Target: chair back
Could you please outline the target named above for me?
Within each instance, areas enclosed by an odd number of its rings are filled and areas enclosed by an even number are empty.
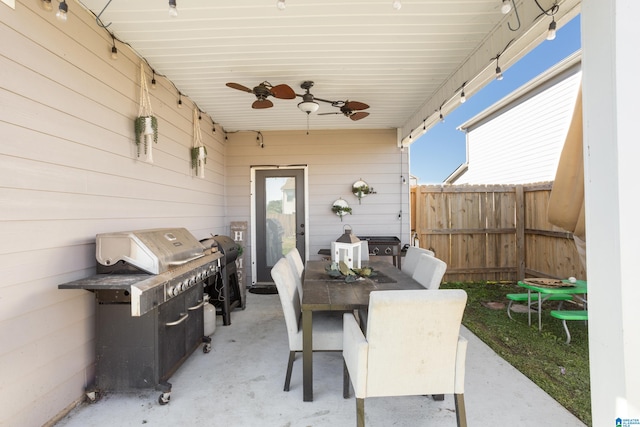
[[[421,254],[426,254],[434,257],[434,253],[430,250],[413,246],[410,246],[407,250],[404,258],[402,261],[402,265],[401,270],[407,274],[412,275],[418,263]]]
[[[294,247],[284,256],[290,264],[295,276],[295,280],[298,291],[298,294],[301,304],[302,300],[302,278],[304,270],[304,263],[298,250]]]
[[[366,397],[435,394],[453,394],[456,386],[456,365],[460,325],[467,298],[466,291],[458,289],[433,291],[417,290],[385,291],[373,291],[370,295],[366,339],[368,343],[368,354],[366,388]],[[464,369],[459,375],[464,379]]]
[[[414,280],[418,281],[423,286],[427,289],[434,290],[439,289],[443,277],[446,272],[447,264],[443,261],[433,256],[425,254],[420,254],[417,265],[412,276]]]
[[[275,283],[280,298],[290,343],[292,342],[292,338],[297,334],[300,328],[301,305],[295,278],[296,274],[291,267],[290,262],[285,258],[280,258],[271,270],[271,275]]]

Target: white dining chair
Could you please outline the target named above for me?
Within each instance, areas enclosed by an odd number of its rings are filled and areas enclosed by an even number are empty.
[[[298,292],[300,303],[302,303],[302,299],[303,293],[302,284],[304,269],[304,263],[298,250],[294,246],[285,256],[292,268],[296,276],[296,285]]]
[[[417,264],[412,277],[427,289],[434,290],[439,289],[443,277],[446,272],[447,264],[443,261],[435,257],[423,253],[419,256]]]
[[[425,290],[373,291],[370,295],[369,312],[365,337],[352,313],[344,314],[344,334],[343,355],[346,367],[345,373],[355,390],[357,427],[365,427],[364,400],[370,397],[453,394],[458,427],[466,426],[466,414],[464,402],[464,383],[467,340],[458,334],[467,298],[466,291],[458,289],[430,291]],[[344,398],[349,398],[349,381],[345,381]]]
[[[271,275],[276,285],[282,306],[289,342],[289,357],[284,386],[284,391],[289,391],[293,365],[297,353],[302,352],[303,348],[303,331],[301,319],[301,305],[295,278],[296,274],[286,258],[281,258],[274,266],[271,271]],[[342,317],[331,313],[316,312],[313,316],[312,332],[313,336],[313,351],[342,351],[343,331]]]
[[[417,265],[419,258],[421,254],[426,254],[434,257],[434,252],[427,249],[422,248],[414,246],[410,246],[407,250],[404,258],[402,264],[401,270],[407,274],[412,275]]]

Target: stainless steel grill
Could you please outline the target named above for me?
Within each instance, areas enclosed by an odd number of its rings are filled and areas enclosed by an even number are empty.
[[[167,380],[198,346],[204,342],[204,352],[210,351],[209,337],[204,337],[203,289],[207,279],[219,273],[222,254],[215,248],[206,248],[185,228],[167,228],[100,234],[96,235],[96,275],[83,279],[59,285],[59,289],[84,289],[94,293],[96,305],[96,376],[94,384],[87,388],[87,396],[92,400],[103,391],[154,387],[162,391],[159,401],[163,405],[169,402],[171,385]]]

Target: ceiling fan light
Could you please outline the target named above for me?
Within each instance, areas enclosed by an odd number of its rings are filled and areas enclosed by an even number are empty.
[[[298,104],[298,108],[307,114],[310,114],[316,112],[319,108],[319,104],[314,101],[303,101]]]
[[[169,16],[173,17],[177,17],[178,16],[178,12],[177,7],[176,0],[169,0],[169,11],[168,9]]]
[[[56,13],[56,17],[58,20],[62,22],[66,22],[67,20],[68,6],[65,0],[62,0],[59,5],[58,10]]]

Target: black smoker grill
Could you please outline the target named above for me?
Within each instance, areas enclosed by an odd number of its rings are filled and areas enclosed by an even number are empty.
[[[375,256],[393,256],[393,265],[400,269],[401,267],[401,242],[399,238],[394,236],[358,236],[359,239],[368,241],[369,250],[369,254]]]
[[[236,262],[238,255],[238,245],[228,236],[217,235],[210,238],[199,241],[206,247],[216,248],[219,252],[223,254],[221,271],[217,275],[209,278],[205,287],[205,291],[210,297],[210,303],[216,307],[216,313],[222,315],[223,321],[223,325],[231,325],[230,315],[231,310],[239,306],[244,309],[245,307],[245,297],[239,284]]]
[[[84,289],[95,293],[95,321],[96,363],[95,382],[87,388],[87,397],[93,401],[104,391],[118,391],[154,387],[162,392],[159,398],[159,404],[169,403],[171,386],[167,380],[202,342],[206,343],[203,349],[206,354],[210,349],[210,338],[204,336],[204,285],[206,280],[219,272],[221,255],[217,250],[205,247],[184,228],[146,230],[100,234],[96,236],[97,275],[60,285],[59,289]]]

